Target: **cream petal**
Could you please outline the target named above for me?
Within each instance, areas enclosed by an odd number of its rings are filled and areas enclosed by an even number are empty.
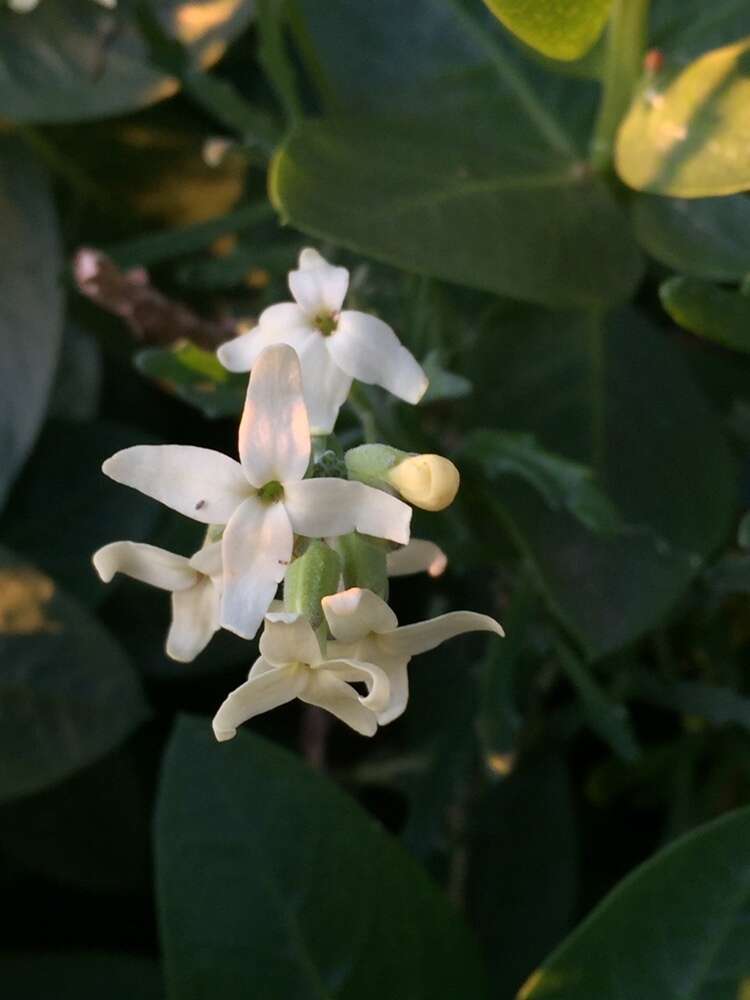
[[[282,503],[265,504],[253,496],[244,502],[226,527],[222,541],[223,575],[223,592],[221,612],[221,626],[245,638],[254,637],[275,595],[278,583],[282,580],[292,553],[293,535],[288,516]]]
[[[298,259],[298,268],[302,270],[314,267],[323,266],[327,264],[325,259],[315,248],[307,247],[301,250]]]
[[[217,740],[224,741],[235,737],[237,729],[241,724],[258,715],[289,702],[299,696],[307,683],[307,671],[305,667],[293,666],[285,666],[266,670],[254,672],[253,676],[232,692],[221,705],[213,720],[213,730]]]
[[[397,617],[387,603],[371,591],[355,587],[323,598],[321,604],[327,622],[333,636],[338,640],[344,642],[353,642],[368,637],[371,633],[392,632],[398,627]]]
[[[301,368],[297,354],[290,346],[280,344],[266,349],[258,359],[252,370],[239,431],[239,454],[248,480],[258,489],[273,480],[280,483],[302,479],[309,463],[310,451],[310,431],[302,390]]]
[[[385,652],[396,655],[413,656],[431,650],[450,638],[474,631],[489,631],[503,637],[504,632],[500,624],[488,616],[468,611],[459,611],[446,614],[433,619],[401,627],[385,635],[379,636],[378,641]]]
[[[434,543],[428,540],[412,538],[406,546],[387,554],[387,571],[389,576],[395,577],[426,572],[433,577],[441,576],[447,565],[447,558],[444,552]]]
[[[335,314],[340,311],[348,289],[349,273],[346,268],[333,266],[320,257],[320,261],[312,262],[312,258],[307,257],[305,266],[289,273],[288,281],[290,290],[295,300],[307,316],[312,319],[319,313]]]
[[[249,495],[250,489],[241,465],[222,453],[203,448],[181,445],[141,445],[119,451],[103,463],[102,471],[115,481],[138,490],[192,519],[205,523],[226,524],[239,505]]]
[[[207,577],[202,577],[191,589],[175,592],[172,596],[172,623],[168,634],[166,647],[167,655],[178,662],[190,662],[206,647],[219,626],[219,607],[220,599],[219,590],[214,581]]]
[[[335,331],[327,340],[327,347],[335,363],[352,377],[367,384],[378,384],[401,399],[413,404],[418,402],[426,390],[429,381],[424,371],[414,357],[401,343],[391,327],[376,317],[356,311],[343,311],[340,317]]]
[[[323,669],[307,671],[307,682],[304,689],[299,695],[300,700],[325,709],[362,735],[373,736],[377,729],[377,718],[374,712],[363,706],[355,689],[331,672]]]
[[[300,353],[304,393],[312,434],[327,434],[332,432],[340,410],[350,391],[352,379],[337,366],[331,358],[323,336],[317,333],[310,337]]]
[[[368,693],[365,697],[358,694],[358,698],[363,706],[377,713],[384,711],[388,707],[391,696],[391,688],[389,678],[385,671],[378,665],[370,662],[347,658],[328,660],[313,668],[315,670],[322,670],[333,673],[342,680],[351,683],[363,682],[366,686]]]
[[[285,484],[285,505],[295,531],[309,537],[334,537],[356,531],[404,544],[408,541],[412,509],[400,500],[382,491],[355,481],[332,478],[318,478]]]
[[[179,591],[193,586],[198,581],[198,575],[185,557],[178,555],[148,544],[128,541],[118,541],[106,545],[98,550],[93,557],[93,563],[101,579],[106,583],[110,582],[116,573],[122,573],[134,579],[168,591]]]
[[[311,665],[319,663],[322,659],[320,647],[314,632],[308,620],[301,615],[271,613],[267,615],[259,646],[261,654],[272,666],[282,666],[289,663],[298,662]]]
[[[214,577],[220,577],[223,571],[222,556],[222,543],[219,539],[218,541],[205,545],[192,556],[190,560],[190,566],[203,575]]]

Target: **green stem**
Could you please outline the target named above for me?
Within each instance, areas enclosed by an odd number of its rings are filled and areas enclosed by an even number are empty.
[[[615,138],[620,123],[629,105],[642,70],[643,57],[647,41],[650,0],[615,0],[608,28],[607,49],[602,95],[591,147],[591,161],[596,170],[604,172],[610,169]]]
[[[351,407],[360,421],[365,443],[375,443],[378,439],[378,431],[376,418],[369,401],[359,386],[356,382],[352,384],[348,401]]]

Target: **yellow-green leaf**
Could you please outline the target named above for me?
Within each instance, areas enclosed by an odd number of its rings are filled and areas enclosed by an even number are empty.
[[[708,197],[736,193],[750,188],[750,158],[747,153],[750,134],[750,43],[749,39],[714,50],[697,59],[662,85],[649,86],[633,103],[619,131],[616,149],[616,166],[621,178],[634,189],[685,198]]]
[[[596,42],[608,18],[612,0],[485,0],[487,5],[502,23],[526,43],[551,58],[569,61],[577,59],[586,53]]]

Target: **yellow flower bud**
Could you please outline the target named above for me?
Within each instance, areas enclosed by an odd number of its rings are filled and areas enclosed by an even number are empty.
[[[460,478],[458,470],[454,464],[446,458],[433,454],[414,455],[405,459],[389,470],[387,480],[401,495],[404,499],[416,506],[429,511],[438,511],[444,509],[454,500],[460,484]]]

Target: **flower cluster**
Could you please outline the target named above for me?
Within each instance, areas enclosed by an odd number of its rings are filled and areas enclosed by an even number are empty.
[[[326,709],[362,734],[369,735],[404,712],[408,697],[407,667],[411,657],[463,632],[481,630],[504,634],[494,619],[470,612],[456,612],[401,628],[386,601],[388,577],[424,571],[439,576],[446,558],[434,543],[410,538],[411,508],[404,500],[428,510],[441,510],[453,500],[460,480],[454,464],[438,455],[412,455],[386,445],[366,444],[344,452],[331,432],[354,379],[384,387],[400,398],[416,404],[428,386],[424,371],[388,325],[373,316],[342,308],[348,287],[348,270],[328,264],[315,250],[304,249],[288,283],[295,301],[271,306],[260,315],[257,326],[219,348],[219,358],[231,371],[251,371],[238,437],[239,462],[209,449],[178,445],[130,447],[106,460],[102,470],[117,482],[134,488],[208,527],[203,545],[190,559],[146,544],[119,540],[97,551],[93,563],[104,582],[120,572],[172,593],[172,622],[167,641],[167,654],[184,662],[196,657],[220,627],[251,640],[262,626],[260,654],[245,683],[229,695],[214,717],[216,739],[231,739],[240,723],[295,698]],[[276,592],[283,581],[283,601]]]

